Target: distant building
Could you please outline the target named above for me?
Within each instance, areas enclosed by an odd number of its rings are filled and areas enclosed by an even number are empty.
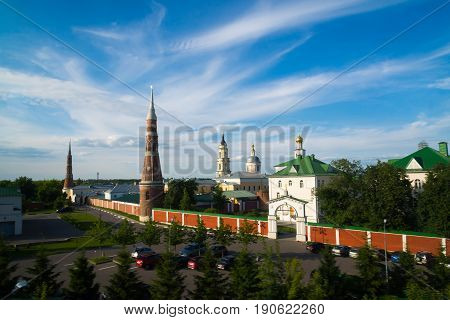
[[[73,203],[82,204],[86,204],[87,198],[92,197],[103,199],[105,199],[105,193],[116,186],[108,184],[106,185],[80,185],[76,186],[71,189],[70,198]]]
[[[388,163],[398,168],[405,170],[408,178],[411,182],[413,189],[418,192],[422,191],[424,183],[426,182],[427,173],[432,169],[439,164],[446,165],[450,165],[450,158],[448,154],[448,146],[447,142],[440,142],[438,145],[440,150],[436,150],[430,147],[426,143],[420,142],[418,150],[400,159],[394,159],[388,160]]]
[[[287,222],[293,222],[299,217],[303,217],[309,222],[319,222],[320,208],[318,200],[315,194],[316,188],[325,184],[331,180],[338,172],[334,167],[319,160],[313,155],[306,155],[306,151],[303,148],[303,138],[299,135],[296,140],[296,146],[293,159],[275,166],[275,173],[269,176],[269,216],[276,216],[276,219]]]
[[[104,192],[104,198],[108,200],[115,200],[125,195],[130,194],[139,194],[139,185],[135,184],[116,184],[114,187],[109,189]]]
[[[0,187],[0,235],[5,236],[20,235],[22,232],[22,195],[17,188],[6,188]]]

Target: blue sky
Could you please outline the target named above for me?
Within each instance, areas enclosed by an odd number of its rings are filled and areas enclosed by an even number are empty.
[[[139,174],[139,130],[144,124],[150,83],[155,89],[164,176],[207,176],[215,170],[214,160],[219,133],[225,131],[230,148],[233,170],[241,169],[251,144],[255,143],[265,171],[292,154],[292,135],[301,132],[305,135],[305,149],[325,161],[343,157],[362,160],[366,163],[404,155],[415,150],[419,141],[425,140],[434,148],[439,141],[448,141],[450,129],[450,23],[450,5],[446,6],[327,86],[299,104],[294,103],[310,94],[373,50],[446,1],[176,1],[104,1],[6,1],[16,13],[1,0],[0,9],[0,179],[26,175],[35,178],[63,178],[68,139],[73,140],[74,176],[84,178],[94,177],[97,171],[105,178],[137,178]],[[62,41],[56,40],[17,12],[27,17]]]

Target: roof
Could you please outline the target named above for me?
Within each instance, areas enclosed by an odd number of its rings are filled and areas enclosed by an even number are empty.
[[[258,163],[260,164],[261,162],[258,156],[249,156],[247,159],[247,163]]]
[[[223,195],[228,198],[240,199],[245,198],[254,198],[258,197],[254,194],[248,191],[242,190],[235,190],[233,191],[223,191]]]
[[[123,184],[120,184],[116,185],[112,188],[111,189],[106,191],[106,192],[111,193],[139,193],[139,185]]]
[[[194,196],[195,201],[198,202],[212,202],[213,200],[212,194],[210,193],[206,194],[198,194]]]
[[[283,176],[296,176],[319,175],[333,175],[338,173],[338,170],[330,165],[319,160],[314,157],[314,155],[310,155],[306,156],[300,156],[289,161],[276,165],[275,168],[279,170],[270,177]]]
[[[140,202],[140,194],[139,193],[135,194],[127,194],[113,200],[116,201],[130,203],[139,204]]]
[[[425,147],[403,158],[399,159],[391,159],[387,162],[395,167],[403,169],[409,171],[429,171],[434,167],[439,164],[448,165],[450,164],[450,157],[446,156],[442,154],[438,151],[429,147]],[[412,164],[412,166],[409,165]]]
[[[20,191],[20,189],[13,187],[0,187],[0,197],[21,197],[22,195]]]
[[[195,178],[195,182],[200,186],[205,185],[210,185],[212,186],[216,185],[216,181],[212,179],[206,178],[197,178],[196,180]]]
[[[219,178],[218,180],[235,179],[241,179],[245,178],[254,179],[261,179],[266,178],[268,177],[264,174],[258,173],[252,173],[244,171],[237,171],[239,172],[234,172],[230,174]]]

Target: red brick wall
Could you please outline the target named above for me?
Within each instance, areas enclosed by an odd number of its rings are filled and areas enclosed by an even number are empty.
[[[167,222],[166,219],[166,212],[164,211],[155,210],[154,213],[154,221],[159,222]]]
[[[253,225],[253,227],[254,233],[258,233],[258,222],[254,220],[240,219],[239,220],[240,226],[243,226],[245,222],[246,222],[251,225]]]
[[[168,214],[168,221],[169,223],[173,221],[174,220],[180,224],[182,223],[182,214],[179,212],[173,212],[169,211]]]
[[[217,223],[218,219],[216,216],[206,216],[202,215],[202,217],[201,217],[204,224],[207,228],[213,229],[217,229],[218,221]]]
[[[336,244],[336,232],[334,228],[330,228],[318,227],[311,226],[311,241],[320,242],[333,245]]]
[[[363,247],[366,243],[366,238],[367,236],[365,231],[360,231],[339,229],[339,241],[340,245],[344,245],[352,247]]]
[[[446,255],[449,256],[450,256],[450,239],[446,239]]]
[[[184,216],[184,225],[190,226],[194,227],[197,226],[197,219],[198,215],[194,214],[189,214],[185,213]]]
[[[439,255],[441,248],[441,238],[433,238],[407,235],[407,246],[408,250],[412,253],[415,253],[419,251],[426,251],[431,253],[434,255]]]
[[[261,235],[267,235],[268,233],[268,223],[263,221],[261,221],[260,224],[260,231]]]
[[[403,251],[402,239],[402,235],[394,234],[386,234],[386,243],[387,251]],[[380,249],[384,249],[384,235],[385,234],[381,233],[372,232],[371,235],[371,245],[372,247]]]
[[[237,231],[237,219],[233,218],[229,218],[226,217],[222,218],[222,220],[224,225],[229,225],[233,231]]]

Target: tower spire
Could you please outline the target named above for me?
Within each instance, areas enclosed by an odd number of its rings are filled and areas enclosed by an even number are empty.
[[[154,106],[154,100],[153,87],[152,85],[150,86],[151,90],[151,99],[150,104],[148,110],[146,119],[148,120],[151,119],[157,120],[156,114]]]
[[[69,141],[69,148],[67,156],[66,167],[66,174],[64,182],[63,192],[69,193],[68,192],[68,190],[73,188],[74,184],[73,183],[72,164],[71,145],[71,138]]]

